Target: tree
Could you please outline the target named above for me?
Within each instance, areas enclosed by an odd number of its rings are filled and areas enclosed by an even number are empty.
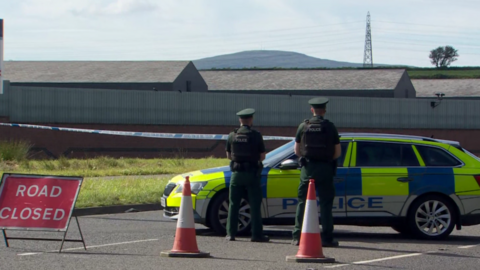
[[[431,59],[431,63],[437,67],[443,67],[441,68],[447,67],[453,62],[457,60],[458,54],[456,49],[455,49],[451,46],[446,46],[444,47],[439,47],[431,51],[430,52],[429,58]]]

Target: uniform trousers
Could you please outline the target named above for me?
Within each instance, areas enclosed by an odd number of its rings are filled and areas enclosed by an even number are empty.
[[[300,239],[303,220],[305,210],[305,206],[309,183],[309,179],[314,179],[317,196],[319,197],[320,212],[320,216],[322,228],[322,232],[321,234],[323,242],[333,242],[333,232],[334,228],[332,211],[333,203],[335,196],[335,188],[333,179],[334,177],[334,169],[331,163],[315,161],[307,161],[301,170],[301,175],[300,184],[298,188],[298,202],[295,220],[295,226],[292,235],[294,240],[298,240]]]
[[[233,237],[237,234],[239,223],[238,225],[240,203],[242,198],[247,198],[250,206],[251,229],[252,239],[260,239],[263,235],[263,229],[261,213],[262,192],[261,187],[261,176],[257,175],[257,168],[245,171],[232,172],[229,193],[229,210],[226,229],[228,235]]]

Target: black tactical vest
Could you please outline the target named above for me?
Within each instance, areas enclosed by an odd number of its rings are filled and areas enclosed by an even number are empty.
[[[234,162],[240,162],[238,163],[247,162],[257,163],[260,159],[260,155],[256,141],[254,136],[254,132],[248,128],[243,128],[239,130],[235,129],[233,139],[231,143],[232,149],[231,155]]]
[[[319,119],[314,117],[314,118],[305,121],[301,143],[303,156],[306,158],[318,161],[322,161],[329,162],[333,160],[334,151],[334,147],[333,138],[331,135],[331,131],[329,128],[328,120]]]

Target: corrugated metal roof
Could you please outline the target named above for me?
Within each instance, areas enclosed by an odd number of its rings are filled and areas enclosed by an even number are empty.
[[[470,96],[475,97],[480,97],[480,79],[416,79],[411,81],[412,82],[416,91],[416,97],[435,97],[435,93],[441,92],[445,94],[445,97],[466,97]]]
[[[229,70],[207,71],[200,71],[210,90],[391,90],[395,89],[405,71],[402,69],[390,69],[386,70],[376,69],[368,70]]]
[[[90,82],[97,83],[126,82],[173,82],[190,62],[188,61],[4,61],[4,79],[9,80],[13,83],[18,82],[59,82],[82,83]]]

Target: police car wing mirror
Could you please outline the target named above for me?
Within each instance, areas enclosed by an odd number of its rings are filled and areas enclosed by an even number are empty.
[[[280,164],[279,168],[283,170],[291,170],[298,169],[299,167],[299,165],[298,161],[290,159],[287,159]]]

